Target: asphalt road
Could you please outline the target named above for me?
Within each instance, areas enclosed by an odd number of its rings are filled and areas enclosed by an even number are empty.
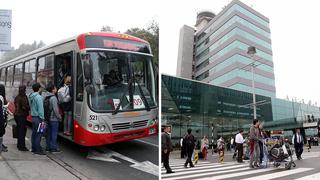
[[[150,137],[107,145],[91,148],[89,148],[77,145],[70,141],[60,138],[58,140],[59,147],[62,152],[55,154],[49,153],[46,155],[69,171],[77,176],[81,179],[108,180],[139,180],[143,179],[154,180],[159,179],[158,174],[158,166],[159,162],[158,157],[158,136],[152,136]],[[27,135],[28,141],[30,141],[31,133],[30,127],[28,127]],[[42,147],[45,147],[45,139],[42,139]]]
[[[285,170],[283,163],[279,168],[273,167],[271,162],[267,168],[255,169],[250,169],[248,160],[243,163],[238,163],[232,160],[232,152],[226,152],[225,161],[224,163],[217,163],[217,154],[209,155],[209,161],[201,160],[196,164],[194,168],[184,168],[183,165],[186,159],[181,159],[179,152],[174,152],[170,158],[171,167],[175,173],[171,174],[166,174],[164,168],[162,167],[161,174],[162,180],[176,180],[180,179],[187,180],[193,180],[197,179],[208,180],[219,179],[236,180],[240,179],[253,180],[261,179],[266,180],[266,179],[285,180],[292,179],[305,180],[320,179],[320,146],[314,146],[309,153],[306,147],[304,148],[304,152],[302,155],[303,160],[297,160],[294,154],[294,162],[296,163],[296,167],[293,167],[289,170]]]

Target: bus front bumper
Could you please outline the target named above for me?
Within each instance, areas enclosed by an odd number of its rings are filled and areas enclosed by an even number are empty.
[[[142,129],[129,131],[116,133],[96,133],[90,132],[82,127],[75,121],[74,128],[74,142],[81,145],[86,146],[96,146],[114,143],[124,141],[135,139],[156,135],[158,131],[158,124],[153,125]]]

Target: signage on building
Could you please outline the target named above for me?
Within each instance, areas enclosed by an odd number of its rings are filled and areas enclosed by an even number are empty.
[[[309,123],[303,123],[303,127],[305,128],[310,127],[317,127],[318,123],[316,122],[313,122]]]
[[[12,20],[11,22],[12,16],[12,11],[10,10],[6,10],[0,9],[0,51],[6,51],[11,50],[11,38]]]

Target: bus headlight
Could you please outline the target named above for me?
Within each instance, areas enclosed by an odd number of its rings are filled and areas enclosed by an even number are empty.
[[[93,129],[95,130],[93,131],[98,131],[99,129],[99,125],[95,125]]]
[[[101,133],[103,131],[105,131],[106,127],[105,125],[102,125],[100,128]]]
[[[153,119],[149,120],[149,126],[151,126],[155,125],[157,121],[155,120],[157,119]]]

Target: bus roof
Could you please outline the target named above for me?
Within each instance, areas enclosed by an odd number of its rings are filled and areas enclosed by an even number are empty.
[[[4,65],[9,64],[12,62],[14,62],[23,58],[42,51],[52,48],[56,46],[77,40],[79,42],[77,42],[80,49],[83,49],[85,45],[85,36],[101,36],[115,38],[124,39],[139,42],[149,44],[148,42],[139,38],[126,34],[117,33],[111,32],[87,32],[89,33],[85,33],[69,38],[65,39],[49,45],[43,47],[30,52],[23,55],[17,57],[13,59],[0,64],[0,66]]]

